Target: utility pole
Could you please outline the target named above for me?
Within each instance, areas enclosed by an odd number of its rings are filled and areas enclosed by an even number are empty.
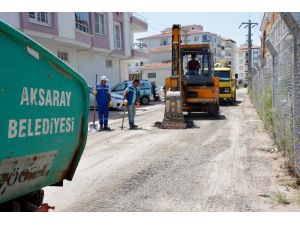
[[[239,27],[239,28],[244,25],[245,25],[244,28],[247,28],[248,26],[248,72],[251,73],[252,69],[252,38],[251,40],[252,36],[252,28],[255,28],[253,27],[258,26],[258,23],[254,23],[250,20],[247,22],[243,22]]]

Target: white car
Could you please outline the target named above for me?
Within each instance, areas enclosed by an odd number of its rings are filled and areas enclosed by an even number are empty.
[[[110,107],[111,109],[115,109],[122,110],[123,108],[124,97],[122,95],[115,93],[111,93],[111,100]],[[93,94],[93,87],[89,87],[90,100],[89,101],[91,110],[92,109],[94,108],[95,100],[95,96]]]

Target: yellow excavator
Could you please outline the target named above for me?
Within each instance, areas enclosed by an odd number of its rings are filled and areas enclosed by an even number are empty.
[[[184,117],[184,111],[190,114],[194,112],[207,112],[210,116],[219,117],[219,78],[213,76],[213,59],[209,44],[191,44],[193,45],[182,44],[181,37],[181,25],[173,25],[172,32],[172,67],[171,76],[165,79],[165,111],[164,118],[161,124],[161,127],[167,129],[183,129],[188,127]],[[191,56],[196,57],[199,64],[198,70],[190,70],[187,65]]]

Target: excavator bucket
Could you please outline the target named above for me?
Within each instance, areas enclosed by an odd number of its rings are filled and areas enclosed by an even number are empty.
[[[187,128],[187,125],[184,118],[182,104],[182,96],[180,91],[167,91],[165,99],[165,111],[164,118],[161,124],[161,128],[166,129],[183,129]]]

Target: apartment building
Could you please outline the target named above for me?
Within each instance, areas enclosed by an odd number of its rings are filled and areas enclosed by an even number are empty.
[[[248,74],[248,44],[246,43],[241,45],[240,46],[240,47],[236,49],[235,54],[235,66],[236,68],[235,73],[239,74],[238,75],[238,80],[239,84],[246,83],[247,78]],[[255,66],[255,64],[260,63],[261,47],[256,45],[252,45],[252,65]]]
[[[148,55],[146,53],[134,48],[133,41],[133,35],[137,32],[146,32],[148,28],[147,20],[138,14],[130,12],[22,12],[8,13],[0,12],[0,19],[3,20],[22,31],[47,48],[53,53],[83,75],[89,85],[94,85],[96,73],[100,76],[105,75],[108,77],[111,86],[129,78],[128,65],[133,62],[147,59]]]
[[[236,70],[236,61],[235,56],[236,46],[236,42],[233,40],[229,38],[221,37],[221,59],[225,60],[231,63],[232,68],[235,73]]]
[[[149,57],[142,67],[142,75],[144,79],[148,79],[157,83],[157,85],[164,85],[164,81],[166,77],[170,76],[171,70],[171,55],[172,33],[172,27],[164,29],[160,34],[144,37],[137,40],[147,46],[147,50],[149,54]],[[198,24],[190,25],[182,26],[182,42],[185,44],[209,44],[214,57],[214,61],[216,62],[222,59],[226,59],[230,61],[233,66],[234,62],[234,54],[236,43],[232,40],[228,38],[225,38],[220,35],[209,32],[203,31],[203,26]]]

